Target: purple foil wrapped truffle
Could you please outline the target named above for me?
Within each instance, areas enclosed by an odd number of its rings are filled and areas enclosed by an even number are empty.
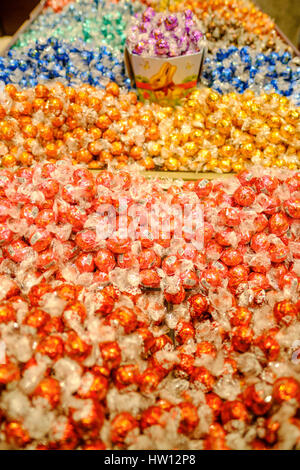
[[[176,16],[177,15],[169,15],[164,21],[165,27],[167,31],[172,31],[178,27],[178,20]]]
[[[168,55],[169,49],[169,43],[166,39],[162,38],[157,40],[154,47],[155,47],[155,51],[156,55],[160,56],[164,56]]]
[[[205,37],[201,31],[202,27],[201,23],[190,9],[185,12],[171,13],[170,12],[156,13],[153,9],[149,7],[142,13],[135,15],[130,26],[127,41],[127,47],[130,52],[145,57],[174,57],[189,54],[193,54],[201,51],[205,43]]]

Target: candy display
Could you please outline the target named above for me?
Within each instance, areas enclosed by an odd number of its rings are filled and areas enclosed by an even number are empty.
[[[195,15],[189,9],[182,13],[173,14],[163,13],[156,13],[152,8],[148,8],[142,13],[136,14],[129,28],[126,45],[131,53],[147,57],[176,57],[176,56],[193,54],[203,49],[204,45],[204,36],[200,29],[200,25]]]
[[[72,159],[74,163],[85,163],[91,168],[102,168],[109,165],[121,168],[131,163],[147,169],[210,171],[222,172],[239,171],[249,164],[297,169],[300,165],[299,142],[299,110],[292,106],[288,99],[277,94],[255,96],[253,92],[248,91],[241,95],[233,93],[220,95],[208,88],[194,91],[178,108],[164,107],[154,104],[140,104],[135,93],[131,92],[126,93],[113,82],[109,82],[105,89],[82,86],[78,88],[67,87],[55,82],[47,86],[40,84],[31,89],[19,90],[9,83],[0,94],[1,111],[0,132],[0,150],[1,162],[4,167],[31,165],[34,160]]]
[[[8,57],[4,58],[0,57],[0,82],[17,84],[23,87],[31,87],[49,80],[54,79],[68,85],[79,85],[82,83],[87,83],[91,85],[103,87],[110,79],[122,86],[130,88],[130,80],[125,74],[123,58],[122,53],[114,50],[109,45],[91,49],[87,44],[82,41],[78,41],[71,43],[55,38],[51,38],[43,41],[37,41],[30,46],[27,46],[21,49],[13,49],[8,52]]]
[[[0,171],[1,258],[0,263],[0,348],[2,356],[0,371],[1,449],[114,449],[298,449],[300,445],[299,403],[300,383],[298,358],[300,246],[299,242],[300,174],[292,171],[251,169],[226,180],[188,182],[153,179],[148,180],[136,173],[105,171],[94,177],[87,169],[65,162],[36,164],[33,168]]]
[[[273,21],[247,0],[118,0],[48,0],[42,14],[34,21],[0,63],[0,449],[51,450],[277,450],[300,449],[300,341],[300,63],[296,53],[278,37]],[[123,53],[126,42],[125,57],[142,63],[134,87],[125,71]],[[193,181],[168,178],[168,171],[234,173],[230,175],[192,175]],[[199,84],[199,71],[194,70],[197,55],[202,65],[204,44],[207,51]],[[166,177],[150,176],[140,170],[164,170]],[[183,80],[175,81],[179,69]]]

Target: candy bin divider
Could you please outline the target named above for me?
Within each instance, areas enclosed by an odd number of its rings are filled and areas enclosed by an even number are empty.
[[[144,170],[140,172],[143,176],[151,178],[163,178],[176,180],[177,179],[182,179],[186,181],[195,181],[199,179],[226,179],[236,174],[232,172],[228,173],[199,172],[199,173],[195,172],[181,171],[152,171]],[[89,169],[94,174],[98,174],[105,170]],[[130,171],[130,168],[126,170],[126,167],[124,171]]]
[[[289,39],[277,25],[275,23],[275,28],[276,32],[281,38],[281,39],[289,45],[295,55],[295,56],[300,57],[300,52],[297,48]]]
[[[171,340],[174,346],[176,346],[176,343],[175,330],[170,328],[167,334],[167,335]],[[172,312],[173,308],[173,304],[172,304],[169,302],[165,301],[168,314],[170,312]]]
[[[235,172],[223,173],[206,172],[202,172],[196,173],[198,172],[180,171],[153,171],[143,170],[139,173],[145,177],[154,178],[163,178],[176,180],[177,179],[182,179],[186,181],[196,181],[200,179],[226,179],[235,175]],[[93,174],[97,174],[107,170],[88,169]],[[126,169],[124,170],[130,172],[130,168]],[[4,169],[4,167],[0,166],[0,169]]]

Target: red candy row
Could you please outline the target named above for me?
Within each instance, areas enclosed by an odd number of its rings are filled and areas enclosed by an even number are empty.
[[[13,172],[2,170],[0,176],[0,234],[1,242],[0,283],[0,352],[4,353],[0,366],[0,402],[1,444],[4,448],[55,449],[153,448],[212,449],[300,447],[299,409],[300,385],[297,369],[298,358],[300,247],[300,173],[258,175],[244,172],[233,179],[172,184],[144,178],[136,174],[102,172],[95,177],[85,169],[64,163],[42,165]],[[294,436],[287,445],[280,430],[282,426]],[[288,402],[290,411],[286,414],[277,411]]]

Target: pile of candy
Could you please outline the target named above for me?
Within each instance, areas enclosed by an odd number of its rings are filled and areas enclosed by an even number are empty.
[[[103,87],[110,79],[122,86],[130,89],[130,81],[125,72],[123,57],[122,53],[113,49],[109,46],[102,46],[92,49],[82,41],[77,41],[72,44],[55,38],[51,38],[47,40],[37,41],[30,46],[27,46],[21,49],[13,49],[8,52],[8,57],[4,58],[0,57],[0,82],[17,84],[22,87],[31,87],[52,79],[58,80],[66,85],[79,85],[83,83],[87,83],[91,85]]]
[[[247,0],[211,0],[207,1],[199,0],[168,0],[162,9],[169,8],[171,12],[184,11],[187,9],[191,9],[201,21],[208,41],[208,48],[211,52],[216,48],[225,48],[234,45],[242,47],[248,44],[262,52],[270,50],[274,51],[289,50],[290,48],[286,43],[282,41],[275,30],[275,25],[273,21],[255,5],[251,2]],[[145,3],[159,9],[162,2],[159,0],[146,0]]]
[[[250,89],[257,93],[264,92],[271,93],[275,92],[288,97],[298,106],[300,105],[300,57],[292,57],[290,53],[286,51],[282,53],[273,52],[266,54],[252,50],[246,47],[239,49],[234,46],[227,48],[218,50],[212,55],[206,58],[203,73],[203,84],[213,88],[222,93],[226,93],[235,90],[242,94],[246,89]]]
[[[238,172],[248,163],[266,166],[288,167],[292,169],[299,168],[300,162],[299,145],[300,131],[299,126],[300,122],[298,110],[292,106],[288,99],[275,94],[263,94],[256,96],[251,92],[246,92],[242,95],[231,93],[224,95],[220,95],[208,89],[195,90],[186,101],[174,112],[170,112],[169,119],[162,121],[159,125],[161,132],[162,145],[161,156],[165,161],[153,159],[157,165],[160,161],[164,168],[171,170],[186,169],[190,168],[195,171]]]
[[[131,53],[147,57],[172,57],[191,54],[201,51],[205,43],[204,35],[200,30],[200,24],[195,15],[189,9],[182,13],[173,14],[165,13],[156,13],[152,8],[148,8],[142,13],[136,14],[129,28],[126,45]]]
[[[0,402],[1,448],[52,449],[288,449],[300,447],[300,423],[299,419],[300,379],[297,348],[300,331],[299,277],[300,269],[299,220],[300,174],[291,172],[244,172],[223,182],[202,180],[190,183],[150,180],[134,174],[104,172],[95,177],[86,169],[62,162],[41,164],[29,169],[0,170],[1,259],[0,268],[0,341],[2,360],[0,367]],[[195,229],[193,215],[199,205],[202,211],[203,225],[196,244],[197,229],[191,232],[178,216],[182,208]],[[124,228],[136,226],[125,236]],[[164,224],[167,217],[170,223],[168,232]],[[180,226],[184,235],[176,237]]]
[[[117,85],[111,81],[104,90],[87,86],[78,89],[67,87],[55,82],[52,86],[38,85],[33,89],[19,91],[11,84],[6,86],[4,91],[0,92],[0,144],[1,163],[5,167],[17,165],[31,165],[34,160],[44,160],[73,159],[75,163],[85,163],[92,167],[102,167],[115,157],[117,163],[126,163],[130,156],[136,160],[141,159],[143,155],[143,149],[134,144],[136,142],[158,138],[158,130],[142,112],[135,93],[121,93]],[[138,140],[136,133],[140,133],[142,137]],[[144,136],[147,128],[148,137]]]
[[[106,0],[80,0],[75,3],[71,3],[65,7],[62,11],[57,14],[50,9],[45,10],[20,37],[15,47],[20,48],[33,44],[37,41],[54,37],[60,40],[64,40],[71,43],[78,40],[86,42],[89,46],[109,45],[117,52],[123,52],[126,38],[125,31],[134,13],[140,9],[140,3],[126,0],[121,0],[117,3]]]
[[[156,0],[152,1],[146,0],[145,3],[160,11],[164,11],[169,8],[171,12],[193,10],[200,21],[209,41],[208,45],[209,49],[228,47],[233,44],[240,46],[251,45],[261,51],[266,51],[270,49],[274,51],[286,50],[290,47],[281,40],[275,31],[275,25],[268,16],[262,12],[251,2],[244,0],[216,0],[212,1],[186,0],[182,1],[174,0]],[[124,46],[124,31],[123,24],[127,24],[130,19],[129,8],[140,9],[139,1],[131,2],[122,0],[114,3],[102,0],[79,0],[72,2],[65,0],[49,0],[48,5],[52,8],[45,11],[21,37],[18,45],[22,47],[32,41],[53,36],[71,41],[81,38],[89,42],[107,41],[109,36],[109,44]],[[97,18],[98,7],[103,17]],[[115,35],[118,28],[120,36]]]
[[[299,112],[287,99],[276,94],[256,96],[249,91],[241,95],[232,93],[221,95],[208,89],[195,90],[177,109],[157,105],[138,103],[135,93],[121,91],[115,83],[109,82],[104,89],[83,86],[79,88],[65,87],[61,84],[39,85],[32,89],[20,90],[10,84],[0,91],[0,154],[2,166],[31,165],[36,160],[72,159],[74,163],[85,163],[91,168],[102,168],[109,164],[118,168],[134,162],[146,169],[182,170],[229,172],[242,170],[248,163],[297,169],[300,165],[300,154],[299,150],[300,130]]]
[[[291,51],[290,46],[283,42],[274,29],[267,33],[258,35],[251,31],[248,31],[238,19],[233,15],[231,11],[227,9],[224,13],[225,17],[220,14],[218,10],[213,10],[209,7],[207,12],[202,11],[202,2],[194,11],[196,15],[201,18],[203,26],[207,39],[207,44],[209,52],[212,52],[220,48],[228,48],[233,45],[239,47],[250,46],[257,51],[268,52]]]
[[[84,82],[94,86],[104,86],[108,80],[113,80],[120,86],[131,88],[130,81],[125,72],[123,54],[114,50],[109,46],[101,46],[97,48],[91,48],[80,40],[72,44],[53,38],[46,41],[37,41],[30,46],[19,49],[12,49],[5,58],[0,58],[0,82],[11,83],[24,87],[31,87],[52,79],[58,80],[65,85],[79,85]],[[226,50],[222,49],[207,57],[204,64],[202,76],[202,83],[222,93],[234,91],[241,93],[248,89],[252,90],[258,94],[264,91],[268,93],[274,92],[290,98],[296,106],[300,106],[300,61],[298,57],[293,58],[289,52],[264,54],[248,48],[239,49],[233,46]],[[141,41],[133,46],[133,52],[143,54],[151,54],[151,50],[146,47],[146,43]],[[167,52],[165,48],[159,52]],[[204,42],[200,39],[199,46]]]

